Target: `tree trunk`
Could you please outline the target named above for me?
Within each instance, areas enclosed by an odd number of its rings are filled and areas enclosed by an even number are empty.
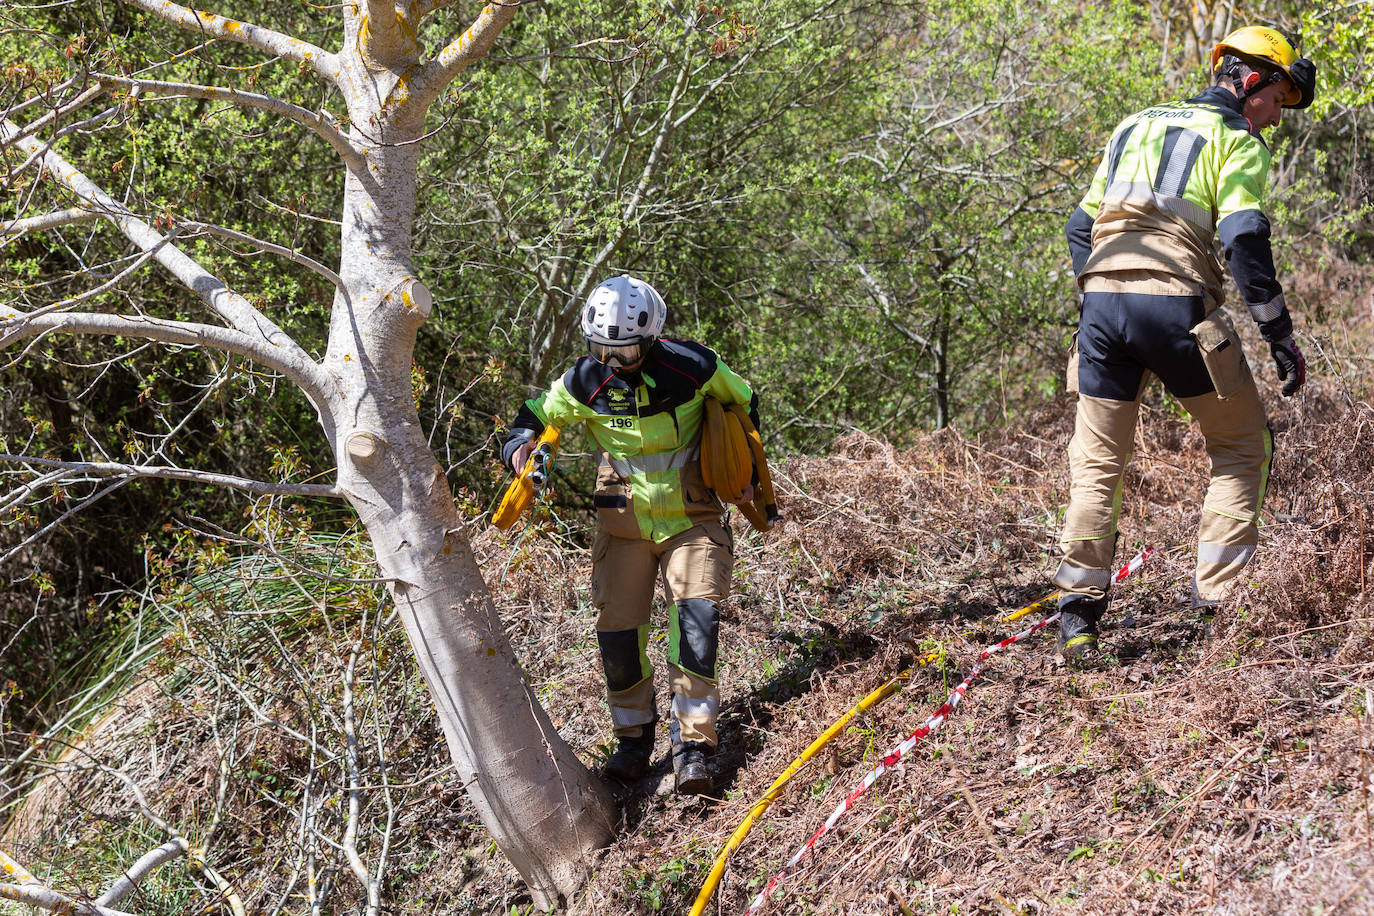
[[[270,318],[51,149],[7,118],[0,118],[0,137],[82,200],[82,210],[108,219],[133,243],[155,258],[226,323],[222,325],[57,307],[22,313],[0,302],[1,344],[50,331],[123,335],[183,345],[212,346],[248,357],[299,386],[316,408],[337,465],[337,486],[316,489],[346,496],[366,527],[436,706],[457,771],[484,824],[528,884],[539,907],[553,908],[583,885],[594,852],[613,836],[612,800],[558,735],[523,678],[471,550],[444,474],[423,435],[410,381],[416,334],[430,313],[433,298],[415,275],[411,252],[418,160],[428,106],[467,66],[487,53],[520,4],[486,3],[471,25],[426,63],[411,21],[446,4],[369,0],[342,4],[343,45],[336,54],[287,34],[163,0],[128,0],[149,15],[212,40],[236,41],[312,70],[344,95],[350,128],[345,139],[331,117],[269,96],[211,86],[160,84],[173,97],[226,99],[278,113],[315,131],[336,150],[346,168],[338,272],[313,265],[337,284],[326,352],[319,362]],[[111,83],[86,89],[67,111],[65,102],[27,125],[40,132],[51,115],[69,114],[125,78],[108,74]],[[152,476],[172,469],[148,467],[116,472]],[[39,221],[62,226],[64,217]]]
[[[577,759],[554,728],[523,677],[464,533],[441,468],[434,461],[413,417],[381,420],[383,444],[371,455],[350,460],[362,481],[350,474],[349,491],[371,490],[354,501],[374,543],[382,573],[396,580],[389,587],[434,700],[455,767],[485,826],[528,884],[538,905],[546,910],[569,898],[584,882],[598,850],[613,836],[612,804],[604,788]]]
[[[939,325],[934,336],[936,343],[934,350],[935,363],[934,382],[934,390],[936,413],[936,429],[945,429],[950,422],[948,349],[952,318],[947,307],[941,305]]]
[[[338,463],[338,481],[366,527],[432,695],[456,769],[483,822],[530,887],[538,906],[549,910],[584,884],[595,852],[613,837],[612,802],[606,789],[586,770],[556,731],[524,679],[467,540],[446,479],[423,435],[410,382],[416,332],[430,314],[432,297],[414,275],[410,247],[422,119],[402,124],[386,115],[387,86],[395,86],[395,75],[366,68],[359,61],[350,81],[357,89],[350,101],[354,141],[366,153],[368,174],[349,174],[345,187],[340,275],[344,283],[335,300],[330,342],[324,363],[339,392],[322,418]]]

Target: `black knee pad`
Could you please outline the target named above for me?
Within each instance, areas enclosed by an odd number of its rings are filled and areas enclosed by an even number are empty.
[[[704,599],[685,599],[677,603],[678,624],[680,629],[678,666],[687,671],[711,680],[716,678],[716,670],[719,624],[719,609],[717,603]]]
[[[624,691],[638,684],[645,676],[642,668],[639,630],[634,629],[619,631],[598,631],[597,636],[607,687],[613,693]]]

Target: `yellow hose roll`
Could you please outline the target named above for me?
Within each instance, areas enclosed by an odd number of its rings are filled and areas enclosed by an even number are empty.
[[[761,439],[742,405],[731,405],[731,412],[737,415],[746,433],[748,446],[752,455],[752,467],[758,478],[752,505],[741,509],[754,527],[764,533],[783,521],[777,505],[776,496]]]
[[[703,480],[724,502],[735,504],[756,530],[766,532],[782,521],[761,439],[744,405],[736,404],[723,405],[715,398],[704,398],[701,444],[701,464]],[[753,500],[749,503],[740,503],[740,499],[757,478]]]
[[[704,403],[704,414],[701,445],[701,461],[703,480],[724,502],[737,503],[751,482],[753,469],[746,433],[734,411],[727,412],[719,401],[713,398],[705,398]]]
[[[707,487],[713,490],[717,490],[717,481],[724,481],[723,456],[724,418],[720,403],[713,398],[704,398],[701,443],[701,466],[703,479]]]
[[[726,502],[736,503],[742,498],[751,481],[753,468],[747,439],[738,417],[734,411],[724,413],[724,466],[727,472],[724,480],[718,480],[717,492]]]

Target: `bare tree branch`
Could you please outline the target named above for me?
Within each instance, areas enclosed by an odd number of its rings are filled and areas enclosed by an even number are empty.
[[[131,915],[101,905],[83,902],[64,895],[46,886],[9,855],[0,850],[0,872],[14,881],[0,884],[0,899],[7,899],[54,912],[76,916],[127,916]]]
[[[74,916],[134,916],[132,914],[89,903],[85,903],[40,884],[14,884],[0,883],[0,899],[7,899],[52,912]]]
[[[104,92],[106,88],[97,82],[71,101],[55,108],[25,125],[18,134],[0,140],[0,150],[7,148],[22,138],[33,135],[43,130],[66,115],[86,105]]]
[[[146,853],[114,881],[110,886],[95,902],[97,906],[107,906],[118,903],[138,886],[155,869],[187,852],[187,846],[183,840],[173,839]]]
[[[318,405],[326,403],[326,385],[317,366],[307,357],[297,360],[291,352],[279,353],[256,337],[222,326],[147,317],[84,312],[60,312],[33,316],[10,309],[8,313],[0,309],[0,349],[17,340],[48,332],[124,336],[189,346],[206,346],[243,356],[278,372],[299,386]]]
[[[202,848],[193,847],[177,828],[155,813],[150,806],[145,795],[133,778],[121,769],[108,766],[97,761],[92,761],[93,767],[122,781],[132,794],[142,814],[161,830],[172,838],[171,842],[175,843],[183,849],[188,859],[187,867],[200,872],[223,895],[224,901],[236,916],[246,916],[246,910],[240,898],[228,881],[205,861]]]
[[[327,279],[338,289],[342,289],[344,284],[339,275],[329,268],[317,261],[292,249],[262,240],[242,232],[217,225],[191,221],[181,221],[177,225],[189,230],[235,240],[258,248],[265,252],[279,255],[308,268]]]
[[[386,875],[389,850],[397,812],[393,801],[386,761],[386,754],[382,731],[381,705],[379,701],[378,692],[374,690],[371,694],[374,726],[373,732],[381,794],[386,810],[386,814],[373,882],[369,889],[368,906],[364,916],[378,916],[382,905],[381,893],[387,882]],[[374,619],[372,638],[370,642],[371,659],[375,669],[380,667],[377,649],[383,618],[379,613]]]
[[[141,253],[128,265],[104,282],[93,288],[27,313],[23,316],[23,320],[30,321],[48,313],[66,310],[75,305],[98,296],[116,287],[128,277],[135,273],[149,261],[155,258],[157,253],[164,245],[170,244],[177,231],[176,228],[153,247]],[[0,311],[0,330],[4,329],[8,323],[6,315]],[[9,338],[7,334],[0,334],[0,349]]]
[[[66,520],[128,483],[133,478],[122,478],[77,501],[75,505],[39,529],[21,540],[4,554],[0,554],[0,566],[1,566],[33,544],[39,541],[64,524]]]
[[[33,494],[51,485],[58,484],[69,476],[67,469],[62,469],[47,473],[27,482],[22,486],[13,489],[0,498],[0,511],[4,511],[24,502]],[[25,460],[20,456],[7,456],[19,460]]]
[[[353,708],[353,682],[356,665],[361,646],[357,644],[351,653],[344,672],[342,699],[346,745],[345,759],[347,768],[348,800],[346,824],[342,844],[344,852],[350,868],[362,887],[367,890],[369,901],[369,913],[374,912],[373,901],[379,890],[357,850],[356,842],[361,804],[358,747]]]
[[[77,73],[60,83],[44,89],[21,101],[17,101],[7,106],[7,116],[13,117],[30,108],[41,105],[52,106],[52,100],[59,94],[79,84],[84,77],[84,73]]]
[[[335,485],[275,483],[204,471],[164,466],[133,465],[116,462],[70,462],[29,456],[0,453],[0,460],[60,469],[68,473],[63,476],[86,475],[94,477],[119,476],[181,480],[234,488],[266,496],[280,496],[287,495],[334,498],[343,498],[345,494]],[[43,480],[51,483],[50,475],[44,475]],[[9,502],[14,493],[5,496]]]
[[[93,220],[99,218],[101,214],[86,208],[70,208],[63,210],[26,218],[18,218],[0,224],[0,245],[8,244],[31,232],[56,228],[73,223]]]
[[[179,5],[168,0],[125,0],[125,2],[175,26],[209,37],[237,42],[289,60],[304,64],[337,87],[340,80],[340,68],[336,55],[310,43],[260,26]]]
[[[176,322],[137,321],[117,316],[44,316],[33,323],[34,333],[70,322],[63,330],[99,333],[127,333],[144,338],[181,343],[203,343],[236,352],[277,369],[308,392],[319,406],[329,383],[320,368],[290,336],[244,298],[176,247],[165,243],[165,237],[108,194],[50,148],[45,150],[33,137],[18,140],[19,147],[36,155],[44,170],[85,202],[87,206],[115,224],[126,237],[144,250],[160,248],[155,258],[232,326],[233,330]],[[0,139],[19,129],[7,119],[0,123]],[[0,311],[0,319],[20,317],[17,313],[9,316]],[[10,323],[0,320],[0,330]],[[10,334],[0,339],[1,347]],[[55,321],[59,323],[45,326],[45,322]]]
[[[130,78],[102,73],[96,77],[105,83],[127,86],[144,93],[141,100],[145,102],[185,98],[225,101],[241,107],[268,111],[306,127],[322,138],[336,151],[347,166],[358,175],[366,175],[366,163],[361,153],[340,130],[333,117],[325,109],[315,112],[269,95],[225,87]],[[148,92],[159,93],[156,97],[148,97]]]
[[[5,853],[0,849],[0,872],[13,879],[17,884],[38,884],[38,880],[20,864]]]

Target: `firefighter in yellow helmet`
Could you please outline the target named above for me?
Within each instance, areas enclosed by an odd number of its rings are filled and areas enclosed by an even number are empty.
[[[1257,547],[1257,518],[1269,470],[1272,440],[1257,388],[1223,303],[1224,269],[1216,242],[1275,362],[1285,397],[1295,394],[1305,382],[1306,368],[1272,260],[1269,221],[1263,209],[1270,154],[1260,132],[1279,124],[1284,109],[1304,109],[1314,100],[1315,70],[1278,31],[1247,26],[1224,38],[1212,52],[1213,85],[1193,98],[1154,106],[1127,117],[1113,132],[1089,190],[1069,220],[1066,233],[1080,295],[1080,320],[1069,368],[1068,388],[1078,392],[1075,432],[1068,448],[1072,487],[1061,536],[1062,561],[1053,577],[1061,592],[1059,650],[1071,660],[1094,650],[1110,581],[1124,469],[1130,457],[1141,396],[1153,373],[1200,424],[1211,461],[1211,480],[1202,506],[1193,592],[1194,606],[1214,606]]]

